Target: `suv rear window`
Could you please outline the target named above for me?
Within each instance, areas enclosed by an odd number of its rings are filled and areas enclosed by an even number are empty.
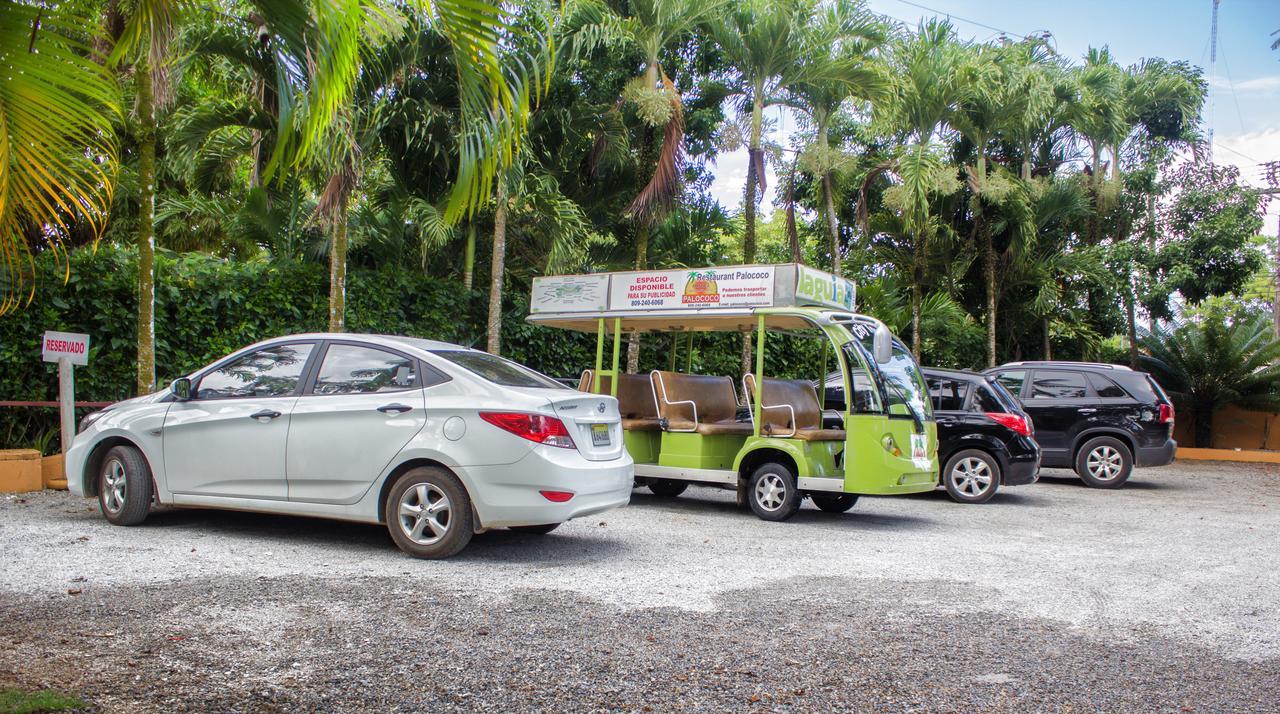
[[[1101,398],[1125,398],[1130,396],[1118,384],[1109,378],[1103,375],[1087,371],[1086,375],[1096,395]]]
[[[1034,372],[1030,398],[1035,399],[1071,399],[1084,398],[1087,394],[1087,390],[1084,377],[1081,373],[1060,371],[1038,371]]]
[[[489,381],[502,386],[559,389],[568,389],[565,385],[545,375],[513,362],[483,352],[464,350],[440,350],[431,352]]]

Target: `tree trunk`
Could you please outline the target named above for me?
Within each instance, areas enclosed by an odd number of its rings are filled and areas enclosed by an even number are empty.
[[[476,233],[474,223],[469,223],[467,230],[464,257],[463,282],[465,290],[469,292],[473,289],[474,271],[476,240]]]
[[[795,217],[794,192],[795,174],[796,167],[793,161],[788,179],[788,183],[786,195],[786,228],[792,263],[803,263],[803,257],[798,235]]]
[[[1050,326],[1050,320],[1047,316],[1042,319],[1043,325],[1043,359],[1047,361],[1052,360],[1052,351]]]
[[[1125,306],[1127,326],[1129,361],[1129,366],[1138,370],[1138,348],[1136,326],[1136,309],[1135,304],[1136,298],[1131,287],[1125,296]]]
[[[1212,448],[1213,414],[1213,407],[1195,406],[1193,410],[1193,438],[1195,448]]]
[[[756,259],[756,216],[757,184],[762,178],[759,174],[763,164],[760,146],[763,108],[758,87],[753,104],[751,132],[749,147],[749,163],[746,182],[744,201],[743,264],[753,264]],[[752,332],[745,332],[743,336],[743,345],[741,358],[742,374],[752,372]]]
[[[913,250],[914,255],[911,286],[912,333],[913,339],[912,352],[917,362],[921,361],[921,322],[923,267],[924,258],[923,243],[921,237],[917,234]]]
[[[833,273],[837,276],[843,276],[842,260],[840,246],[838,221],[834,205],[833,184],[829,173],[824,175],[822,181],[826,218],[829,231]]]
[[[635,266],[635,270],[644,270],[648,267],[647,250],[650,231],[649,223],[646,219],[637,225]],[[638,371],[641,345],[639,332],[632,332],[628,337],[628,342],[626,366],[626,372],[634,374]]]
[[[344,196],[340,201],[337,213],[333,218],[331,227],[329,315],[329,332],[345,332],[345,293],[347,266],[348,240],[348,217],[347,200]]]
[[[491,269],[491,278],[487,330],[487,352],[496,355],[500,354],[503,281],[505,274],[506,225],[508,208],[508,197],[505,177],[499,177],[496,193],[496,207],[494,217],[494,230]]]
[[[139,395],[151,393],[155,390],[155,356],[154,352],[155,332],[154,248],[156,127],[154,98],[151,70],[144,57],[135,68],[135,75],[139,126],[138,165],[140,200],[137,243],[138,257],[137,294],[138,298],[136,387]]]
[[[996,255],[990,230],[983,224],[979,229],[983,239],[983,257],[986,309],[987,367],[996,367],[997,318]]]

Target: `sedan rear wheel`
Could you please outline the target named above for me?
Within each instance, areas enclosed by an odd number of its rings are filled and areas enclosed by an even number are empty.
[[[942,482],[949,496],[958,503],[980,504],[989,501],[996,493],[1000,484],[1000,473],[999,466],[989,454],[975,449],[970,449],[959,452],[950,458],[944,468]]]
[[[408,471],[399,478],[388,497],[384,516],[390,535],[402,550],[415,557],[433,559],[450,557],[463,549],[469,542],[473,534],[473,523],[470,499],[456,476],[444,469],[433,467],[422,467]]]

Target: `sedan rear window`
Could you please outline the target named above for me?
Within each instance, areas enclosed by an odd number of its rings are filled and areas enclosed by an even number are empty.
[[[565,385],[549,377],[521,365],[487,353],[467,350],[440,350],[431,352],[489,381],[502,386],[538,388],[566,389]]]

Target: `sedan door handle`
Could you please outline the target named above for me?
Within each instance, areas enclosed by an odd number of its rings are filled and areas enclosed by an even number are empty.
[[[384,405],[377,408],[377,410],[383,413],[391,413],[398,414],[411,411],[412,407],[407,405],[396,403]]]
[[[282,416],[282,412],[271,410],[263,410],[250,415],[250,418],[255,419],[274,419]]]
[[[1095,412],[1098,410],[1095,408],[1079,408],[1077,413],[1086,414],[1090,414]]]
[[[953,425],[957,422],[953,419],[946,418],[948,419],[938,419],[936,424],[947,426]]]

